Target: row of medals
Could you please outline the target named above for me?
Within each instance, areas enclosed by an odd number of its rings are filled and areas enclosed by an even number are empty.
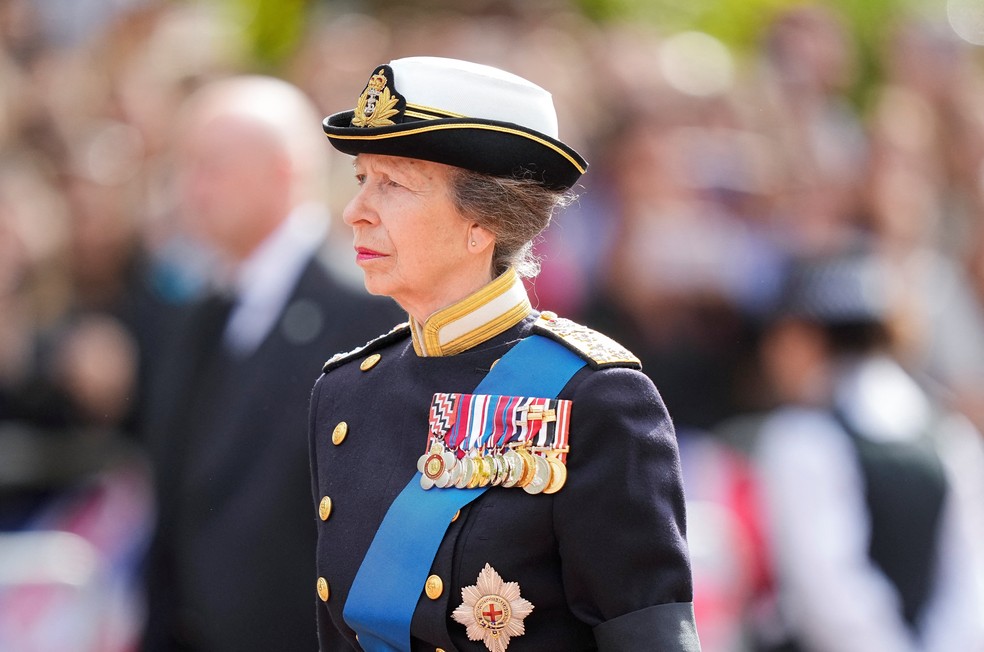
[[[559,459],[560,453],[566,453],[569,449],[535,448],[527,444],[510,444],[507,449],[479,454],[476,449],[460,459],[440,441],[434,441],[427,452],[419,458],[417,468],[422,473],[421,484],[424,489],[432,487],[461,489],[491,486],[520,487],[530,494],[551,494],[560,490],[566,482],[567,472],[565,464]]]

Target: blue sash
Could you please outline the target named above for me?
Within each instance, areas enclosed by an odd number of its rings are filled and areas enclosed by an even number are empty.
[[[361,647],[368,652],[398,652],[410,649],[410,630],[411,620],[438,549],[455,513],[482,494],[489,487],[469,489],[422,489],[419,471],[392,503],[373,540],[358,571],[343,609],[344,620],[358,634]],[[473,391],[477,394],[504,394],[555,398],[571,378],[585,363],[583,359],[559,343],[539,335],[533,335],[521,341],[506,353]]]

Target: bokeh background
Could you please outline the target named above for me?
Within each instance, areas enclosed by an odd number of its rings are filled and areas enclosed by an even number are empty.
[[[771,599],[770,560],[749,457],[760,418],[778,401],[759,364],[759,342],[793,259],[840,249],[860,235],[888,262],[904,290],[892,308],[896,356],[939,402],[984,428],[984,4],[979,0],[832,0],[810,4],[781,0],[323,0],[0,0],[0,650],[134,650],[144,614],[138,568],[154,518],[154,500],[141,443],[141,396],[162,343],[173,334],[172,312],[200,295],[210,259],[175,206],[170,163],[172,125],[184,97],[207,81],[234,73],[280,76],[305,90],[325,115],[352,107],[374,65],[402,56],[425,54],[468,59],[514,71],[553,91],[563,137],[591,162],[575,205],[560,215],[537,247],[544,271],[530,288],[534,304],[603,330],[639,355],[669,407],[680,436],[689,501],[699,624],[706,652],[751,651]],[[355,188],[348,162],[324,145],[334,164],[323,190],[336,218]],[[323,255],[339,273],[359,285],[345,228],[338,221]],[[984,501],[978,503],[975,542],[984,542]],[[981,567],[966,569],[981,584]]]

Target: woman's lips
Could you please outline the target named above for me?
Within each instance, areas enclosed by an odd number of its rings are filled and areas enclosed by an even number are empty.
[[[371,260],[383,257],[387,255],[366,247],[355,247],[356,255],[356,260],[359,262]]]

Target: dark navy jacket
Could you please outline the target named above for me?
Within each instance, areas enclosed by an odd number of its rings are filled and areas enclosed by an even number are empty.
[[[509,651],[658,650],[667,652],[700,650],[693,622],[691,575],[684,531],[685,513],[677,445],[672,423],[652,382],[632,364],[587,358],[589,362],[565,386],[558,398],[572,400],[567,482],[557,494],[529,495],[521,489],[493,487],[467,506],[449,526],[430,572],[442,579],[443,591],[433,599],[422,590],[411,625],[412,650],[486,650],[482,641],[468,641],[464,626],[452,620],[451,614],[462,602],[461,588],[473,584],[487,563],[506,581],[518,582],[523,597],[535,606],[525,621],[525,634],[510,639]],[[323,651],[359,649],[354,633],[341,618],[346,598],[362,559],[392,501],[415,475],[417,459],[424,451],[428,430],[428,409],[434,392],[470,393],[505,352],[535,331],[575,346],[533,313],[508,330],[453,356],[421,357],[416,352],[406,325],[356,351],[329,361],[311,396],[310,441],[315,512],[327,495],[332,507],[327,519],[318,518],[317,575],[328,590],[317,598],[319,642]],[[340,421],[347,423],[347,434],[339,444],[331,437]],[[372,353],[380,356],[378,363],[364,371],[361,364]]]

